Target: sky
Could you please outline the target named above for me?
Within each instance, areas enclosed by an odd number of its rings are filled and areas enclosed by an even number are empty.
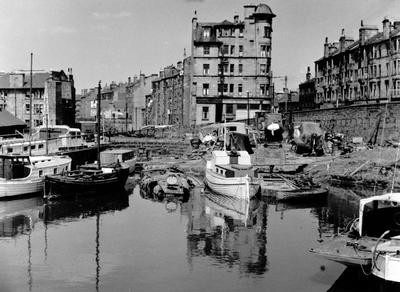
[[[236,13],[243,19],[243,5],[264,3],[268,5],[277,16],[273,19],[272,50],[272,68],[274,76],[288,76],[288,88],[296,90],[300,82],[304,81],[307,65],[314,71],[314,61],[322,57],[325,37],[331,42],[338,41],[343,27],[346,34],[358,39],[358,30],[362,19],[365,24],[376,25],[382,31],[382,21],[385,16],[391,20],[400,20],[400,0],[276,0],[262,1],[226,0],[0,0],[0,71],[29,70],[30,64],[30,53],[33,53],[33,70],[65,70],[72,68],[78,94],[81,89],[95,87],[100,79],[103,85],[112,81],[125,81],[141,72],[147,75],[157,73],[163,68],[183,59],[184,49],[190,55],[191,21],[196,10],[199,22],[217,22],[225,20],[232,20]],[[283,81],[275,79],[276,88],[283,87]]]

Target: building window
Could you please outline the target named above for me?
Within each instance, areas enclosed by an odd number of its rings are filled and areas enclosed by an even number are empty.
[[[238,70],[240,74],[241,73],[243,72],[243,64],[239,64]]]
[[[209,55],[210,53],[210,47],[208,46],[204,46],[203,49],[203,54],[205,55]]]
[[[243,28],[240,28],[239,31],[239,37],[243,37]]]
[[[25,104],[25,113],[28,114],[30,113],[30,104]]]
[[[42,104],[34,104],[34,108],[33,110],[34,114],[42,114],[43,112],[44,105]]]
[[[266,38],[270,38],[270,28],[267,26],[265,26],[264,29],[264,37]]]
[[[245,104],[237,104],[237,109],[240,110],[246,110],[247,109],[247,105]]]
[[[221,54],[225,55],[229,53],[229,46],[227,45],[223,45],[221,49]]]
[[[234,92],[234,84],[230,84],[229,87],[229,92],[232,93]]]
[[[208,64],[203,64],[203,74],[205,75],[209,75],[209,71],[210,65]]]
[[[202,107],[202,120],[208,120],[209,118],[209,107]]]
[[[43,170],[39,170],[39,176],[42,176],[43,174]]]
[[[266,64],[260,64],[260,74],[266,74],[267,73],[266,70]]]
[[[224,93],[227,93],[228,91],[228,84],[223,84],[223,89]]]
[[[233,44],[230,48],[230,55],[234,55],[235,51],[235,47]]]
[[[261,96],[265,96],[266,92],[266,84],[260,84],[260,94]]]
[[[234,72],[234,64],[230,64],[230,73],[233,74]]]
[[[266,57],[266,45],[261,45],[260,49],[260,53],[261,57]]]
[[[203,35],[204,38],[209,38],[210,36],[210,28],[204,28]]]
[[[238,84],[238,94],[241,95],[242,95],[243,89],[242,84]]]
[[[203,96],[208,96],[209,94],[209,85],[210,84],[206,83],[204,84],[203,85]]]
[[[243,45],[239,45],[239,57],[242,57],[243,55]]]
[[[228,64],[225,64],[223,65],[224,73],[228,73]]]
[[[226,104],[226,114],[233,114],[233,104]]]

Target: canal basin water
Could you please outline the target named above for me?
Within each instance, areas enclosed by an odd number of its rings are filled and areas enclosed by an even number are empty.
[[[357,204],[330,195],[327,201],[300,205],[280,204],[264,198],[248,202],[231,200],[196,188],[186,202],[173,199],[161,201],[154,200],[140,194],[139,188],[135,187],[130,195],[114,194],[101,199],[75,202],[60,202],[45,204],[38,198],[1,202],[0,225],[0,291],[228,291],[357,291],[347,289],[351,283],[346,284],[349,278],[358,279],[362,283],[373,281],[370,276],[366,278],[357,271],[345,270],[344,266],[317,257],[307,252],[310,248],[331,237],[348,223],[357,213]],[[361,291],[368,291],[373,285],[360,284]]]

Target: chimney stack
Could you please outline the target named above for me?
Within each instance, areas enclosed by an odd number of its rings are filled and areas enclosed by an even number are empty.
[[[324,51],[324,56],[325,58],[329,56],[329,48],[328,37],[325,38]]]
[[[389,39],[390,32],[390,28],[391,24],[389,20],[386,18],[385,18],[382,23],[383,23],[383,35],[385,39]]]
[[[311,80],[311,76],[310,67],[308,66],[307,68],[306,81],[310,81]]]
[[[238,24],[239,22],[239,15],[234,15],[234,24]]]

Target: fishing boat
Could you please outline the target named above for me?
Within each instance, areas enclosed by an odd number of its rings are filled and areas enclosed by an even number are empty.
[[[71,158],[62,156],[36,156],[14,155],[0,155],[0,198],[8,198],[39,193],[43,191],[44,184],[46,175],[61,173],[70,170],[71,162]]]
[[[323,257],[343,264],[349,266],[356,265],[371,268],[373,273],[380,274],[379,272],[383,270],[383,266],[386,261],[386,255],[389,259],[387,259],[389,270],[395,267],[396,275],[400,275],[398,256],[400,252],[400,247],[397,240],[400,233],[400,193],[390,193],[384,195],[361,199],[359,207],[359,217],[351,224],[350,231],[322,244],[318,247],[310,250],[313,253]],[[391,248],[387,249],[388,244]]]
[[[241,199],[249,199],[257,194],[260,189],[260,183],[254,178],[256,175],[257,169],[252,166],[250,156],[247,151],[236,151],[216,150],[212,152],[212,159],[206,162],[205,180],[205,184],[214,192],[221,195],[230,196]]]
[[[98,195],[113,193],[114,191],[123,189],[129,174],[129,166],[119,162],[111,165],[106,165],[102,167],[101,163],[100,144],[100,135],[98,134],[97,137],[97,148],[98,158],[97,163],[92,165],[82,166],[76,171],[68,171],[61,174],[55,174],[46,176],[44,196],[45,199],[54,199],[70,197]],[[97,113],[98,119],[97,128],[97,132],[100,133],[100,119],[101,113],[100,108],[101,86],[99,82],[97,101]]]

